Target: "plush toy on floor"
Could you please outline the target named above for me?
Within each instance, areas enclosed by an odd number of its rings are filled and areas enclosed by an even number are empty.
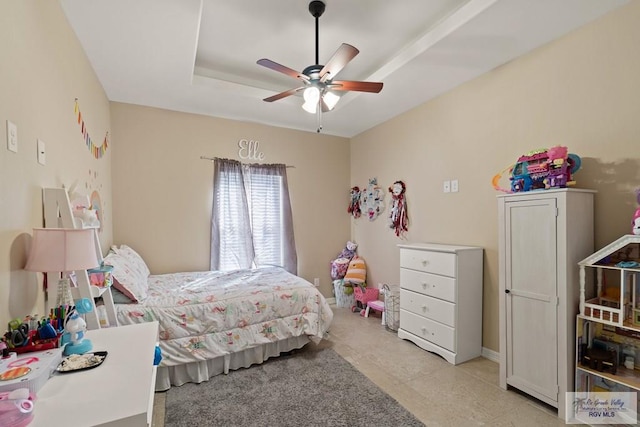
[[[357,244],[353,242],[348,241],[345,247],[331,263],[331,276],[332,280],[338,280],[344,278],[348,270],[349,264],[352,259],[356,254]]]
[[[351,284],[347,284],[344,279],[347,273],[351,261],[356,255],[357,244],[353,242],[348,241],[345,247],[331,263],[330,273],[333,283],[336,300],[336,305],[339,307],[351,307],[355,302],[353,288]]]

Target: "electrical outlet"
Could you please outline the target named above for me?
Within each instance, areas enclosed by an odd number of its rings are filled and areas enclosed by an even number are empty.
[[[446,193],[450,193],[451,189],[451,182],[447,180],[443,182],[443,192]]]
[[[6,123],[7,129],[7,150],[17,153],[18,151],[18,145],[17,126],[13,123],[7,119]]]
[[[320,283],[320,279],[318,278],[314,278],[314,285],[315,287],[319,287]]]
[[[455,180],[451,180],[451,192],[458,192],[458,181],[457,179]]]

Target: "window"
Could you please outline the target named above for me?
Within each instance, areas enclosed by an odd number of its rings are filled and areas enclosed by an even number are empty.
[[[211,270],[227,270],[274,265],[281,266],[293,273],[297,274],[297,264],[285,165],[245,165],[233,160],[216,159],[215,163],[211,250]]]
[[[251,179],[250,185],[246,187],[251,228],[252,232],[255,255],[254,263],[258,265],[283,265],[283,251],[284,237],[282,195],[282,180],[281,176],[265,175],[257,175]]]

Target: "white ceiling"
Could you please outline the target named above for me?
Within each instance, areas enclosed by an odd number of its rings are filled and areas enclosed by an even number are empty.
[[[315,132],[317,118],[301,109],[302,97],[292,96],[268,104],[261,99],[298,86],[300,81],[256,64],[257,59],[267,58],[298,71],[315,63],[315,20],[308,10],[308,0],[60,0],[63,8],[110,100]],[[629,0],[324,0],[327,9],[319,20],[319,60],[324,64],[342,43],[349,43],[361,51],[339,74],[339,80],[381,81],[385,86],[379,94],[347,92],[333,111],[323,114],[323,133],[347,137],[352,137],[591,21]]]

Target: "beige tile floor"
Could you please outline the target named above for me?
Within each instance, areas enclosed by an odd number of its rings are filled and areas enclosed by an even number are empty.
[[[454,366],[438,356],[423,350],[410,342],[399,339],[395,333],[386,330],[381,324],[380,317],[363,318],[347,309],[334,307],[334,319],[328,338],[320,346],[330,346],[387,393],[393,397],[426,425],[446,427],[489,426],[493,427],[510,426],[524,427],[559,426],[565,425],[557,416],[555,410],[516,392],[502,390],[498,385],[498,364],[482,357]],[[165,393],[156,393],[152,426],[164,427],[164,415]]]

